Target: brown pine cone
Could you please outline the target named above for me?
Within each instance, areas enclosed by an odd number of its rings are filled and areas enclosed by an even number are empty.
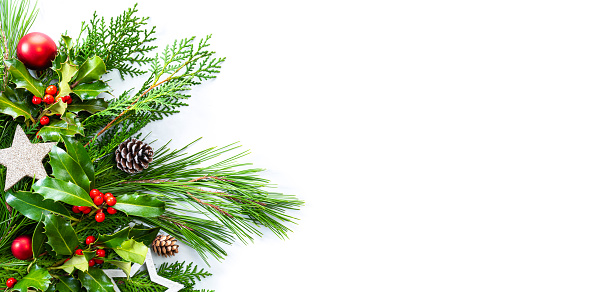
[[[179,245],[176,244],[177,240],[173,237],[169,235],[159,235],[153,240],[152,245],[153,251],[158,255],[167,257],[169,256],[173,256],[178,253],[178,249]]]
[[[129,139],[120,144],[116,150],[115,154],[115,158],[116,162],[118,168],[123,171],[131,174],[140,172],[148,167],[149,163],[153,161],[153,152],[152,147],[142,141],[134,139]]]

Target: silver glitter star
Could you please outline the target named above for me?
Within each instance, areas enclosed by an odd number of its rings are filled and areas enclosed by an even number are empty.
[[[4,192],[6,191],[23,178],[23,177],[28,176],[33,178],[40,179],[47,177],[47,174],[42,163],[43,158],[51,151],[51,148],[57,143],[44,143],[32,144],[21,127],[17,125],[11,148],[0,149],[0,164],[4,165],[7,169]]]
[[[177,292],[185,287],[184,285],[165,278],[158,275],[155,267],[150,248],[149,248],[143,265],[135,263],[131,268],[130,277],[136,274],[140,268],[145,264],[149,275],[152,282],[156,283],[168,288],[165,292]],[[118,287],[113,278],[120,277],[128,277],[121,269],[104,269],[103,271],[111,280],[114,285],[113,289],[117,292],[121,292]]]

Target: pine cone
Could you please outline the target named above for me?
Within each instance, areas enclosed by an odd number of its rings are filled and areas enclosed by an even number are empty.
[[[173,256],[178,253],[178,249],[179,245],[176,244],[177,240],[173,237],[169,235],[159,235],[152,241],[152,247],[154,252],[161,256]]]
[[[123,171],[131,174],[140,172],[148,167],[149,163],[153,161],[153,151],[151,147],[147,144],[142,141],[134,139],[129,139],[120,144],[116,150],[115,155],[116,162],[119,169]]]

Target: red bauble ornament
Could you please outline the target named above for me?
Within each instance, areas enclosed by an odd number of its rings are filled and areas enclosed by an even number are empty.
[[[32,248],[32,237],[29,235],[23,235],[16,237],[12,243],[11,250],[13,254],[17,259],[24,260],[30,259],[33,255]]]
[[[17,57],[27,68],[35,70],[43,70],[49,68],[57,53],[57,47],[54,41],[48,35],[38,32],[32,32],[22,37],[17,46]]]
[[[8,279],[7,278],[6,285],[8,288],[12,288],[17,282],[18,281],[14,278],[12,277]]]

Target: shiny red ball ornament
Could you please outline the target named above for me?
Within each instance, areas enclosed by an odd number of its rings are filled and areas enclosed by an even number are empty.
[[[106,253],[104,249],[97,249],[96,253],[96,257],[105,257]]]
[[[112,215],[117,213],[117,210],[111,207],[108,207],[107,209],[107,213],[111,214]]]
[[[29,235],[23,235],[16,237],[12,243],[11,249],[12,253],[17,259],[24,260],[30,259],[33,255],[32,246],[32,237]]]
[[[40,124],[45,126],[46,125],[50,123],[50,121],[49,117],[45,116],[44,116],[40,118]]]
[[[22,37],[17,46],[17,57],[27,68],[35,70],[43,70],[49,68],[57,53],[57,47],[55,42],[47,35],[39,32],[32,32]]]
[[[101,221],[102,223],[105,219],[105,214],[102,212],[97,212],[95,215],[95,220],[100,223]]]
[[[12,288],[17,282],[18,281],[14,278],[12,277],[8,279],[7,278],[6,285],[8,288]]]
[[[88,236],[85,241],[86,244],[89,245],[95,242],[95,240],[96,240],[94,236]]]
[[[45,93],[48,94],[53,95],[55,96],[57,92],[57,87],[54,85],[50,85],[46,88]]]
[[[37,105],[41,104],[42,100],[40,97],[34,96],[32,99],[32,103],[36,105]]]

